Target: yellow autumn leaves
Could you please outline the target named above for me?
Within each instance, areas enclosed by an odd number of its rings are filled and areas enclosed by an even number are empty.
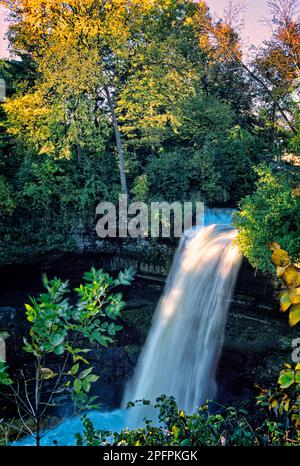
[[[281,312],[289,311],[289,322],[291,326],[294,326],[300,322],[300,268],[297,267],[298,264],[294,264],[290,258],[288,253],[284,250],[281,247],[278,243],[274,242],[268,245],[272,252],[271,261],[277,268],[277,276],[282,279],[286,287],[280,294],[280,308]]]

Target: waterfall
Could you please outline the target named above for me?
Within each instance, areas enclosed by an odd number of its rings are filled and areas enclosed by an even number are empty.
[[[157,397],[163,394],[175,397],[179,407],[189,413],[196,411],[208,399],[213,399],[216,394],[215,374],[223,342],[227,313],[240,264],[241,257],[236,247],[231,244],[237,232],[228,226],[219,224],[207,226],[199,230],[191,230],[184,235],[176,252],[163,294],[155,312],[151,330],[140,357],[133,377],[126,388],[123,399],[123,407],[130,401],[145,399],[154,402]],[[148,406],[133,407],[128,411],[127,426],[141,425],[141,420],[151,412]]]

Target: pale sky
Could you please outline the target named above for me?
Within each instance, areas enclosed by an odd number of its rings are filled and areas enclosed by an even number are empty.
[[[270,32],[267,26],[261,21],[268,16],[268,7],[267,9],[268,0],[241,0],[239,1],[245,5],[245,15],[244,13],[245,25],[243,32],[242,30],[243,47],[246,51],[251,45],[258,46],[263,42],[263,40],[269,38]],[[210,8],[211,12],[221,17],[228,0],[206,0],[206,2]]]
[[[268,30],[261,22],[262,18],[266,17],[267,13],[267,0],[243,0],[246,6],[245,19],[245,30],[243,34],[244,49],[246,50],[251,44],[256,45],[260,45],[263,40],[268,36]],[[4,12],[3,7],[0,7],[0,57],[8,56],[7,41],[4,37],[7,28],[4,21]],[[206,0],[212,12],[217,14],[218,16],[222,16],[223,10],[228,0]]]

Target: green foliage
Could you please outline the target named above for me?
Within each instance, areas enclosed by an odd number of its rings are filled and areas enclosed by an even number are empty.
[[[210,414],[208,405],[203,406],[198,412],[192,415],[188,415],[183,411],[179,409],[173,397],[160,396],[154,405],[159,413],[158,417],[161,425],[158,427],[149,420],[145,419],[145,426],[138,429],[132,430],[127,429],[119,433],[112,433],[96,430],[90,420],[86,416],[83,418],[84,430],[83,434],[76,434],[77,441],[77,445],[97,446],[110,444],[120,446],[153,446],[157,445],[168,446],[206,446],[239,445],[245,446],[257,443],[256,433],[252,430],[245,417],[246,412],[242,410],[238,411],[233,408],[226,408],[222,413],[214,414]],[[139,404],[150,405],[149,401],[143,400],[142,402],[131,403],[129,407]]]
[[[15,203],[14,199],[12,186],[9,183],[3,176],[0,176],[0,217],[4,217],[13,213],[15,207]]]
[[[133,279],[134,270],[130,269],[119,273],[118,278],[113,279],[101,269],[97,270],[92,268],[90,272],[84,274],[84,283],[75,289],[79,299],[75,307],[71,305],[69,301],[65,296],[68,291],[68,283],[56,278],[49,281],[47,277],[43,276],[43,282],[46,292],[40,295],[38,299],[31,298],[31,303],[25,305],[27,319],[31,326],[29,334],[31,339],[25,339],[25,351],[31,353],[38,358],[53,353],[60,356],[67,352],[71,354],[74,362],[80,361],[87,362],[83,359],[80,349],[74,350],[74,346],[69,344],[73,339],[77,340],[78,336],[81,335],[88,339],[90,343],[96,342],[103,346],[108,346],[112,341],[112,337],[122,328],[114,323],[124,306],[121,293],[109,294],[114,287],[121,285],[129,285]],[[80,381],[84,377],[79,376]]]
[[[238,410],[232,407],[224,408],[214,404],[202,406],[197,413],[190,415],[179,409],[173,397],[160,396],[153,406],[158,412],[159,426],[148,419],[144,419],[144,425],[137,429],[126,429],[118,433],[114,433],[96,429],[86,414],[83,418],[83,432],[75,434],[78,446],[105,446],[109,445],[120,446],[231,446],[289,446],[294,445],[299,446],[300,442],[299,399],[299,386],[295,386],[287,392],[284,388],[263,390],[257,398],[257,404],[258,408],[255,416],[250,419],[248,412],[242,409]],[[129,408],[138,405],[151,405],[149,401],[144,400],[129,404]],[[215,413],[210,412],[212,407]]]
[[[280,244],[288,253],[292,260],[297,260],[300,249],[300,236],[298,219],[300,214],[300,199],[294,191],[295,181],[284,172],[275,172],[266,166],[261,166],[255,170],[259,177],[256,186],[256,191],[251,195],[247,196],[241,201],[238,212],[235,217],[234,223],[239,231],[237,242],[241,251],[248,259],[253,266],[261,270],[271,270],[269,244],[274,241]]]
[[[173,152],[163,153],[152,159],[146,169],[150,196],[154,199],[163,200],[169,202],[184,199],[188,188],[188,173],[186,167],[187,151],[178,150]]]
[[[134,181],[133,188],[131,189],[131,193],[133,194],[136,201],[142,202],[146,202],[147,200],[148,195],[149,191],[148,184],[148,180],[147,175],[139,175]]]
[[[269,412],[269,420],[265,422],[265,426],[271,431],[274,437],[274,445],[280,445],[284,442],[299,445],[300,441],[300,366],[298,363],[293,369],[290,364],[286,364],[284,369],[280,373],[277,386],[266,389],[260,387],[260,393],[257,398],[258,405],[266,408]]]
[[[102,270],[92,269],[84,275],[84,283],[75,289],[78,299],[76,304],[71,304],[68,296],[68,283],[56,278],[50,280],[44,275],[43,280],[45,291],[37,298],[30,298],[30,304],[25,304],[27,320],[29,324],[29,336],[24,339],[24,351],[31,355],[34,361],[35,376],[31,375],[29,379],[19,377],[14,381],[8,376],[7,368],[3,362],[0,366],[0,385],[12,386],[13,401],[17,404],[20,417],[27,431],[33,435],[28,423],[34,421],[36,442],[39,444],[41,436],[40,432],[41,424],[47,413],[49,407],[56,406],[55,397],[59,394],[65,393],[71,398],[75,412],[85,409],[92,409],[98,406],[95,403],[97,397],[88,395],[92,385],[98,381],[99,376],[93,373],[93,367],[88,367],[87,353],[91,350],[84,346],[84,341],[88,341],[90,345],[98,344],[105,347],[112,342],[114,335],[123,328],[115,323],[124,306],[121,293],[112,293],[113,289],[121,285],[126,286],[133,282],[134,270],[129,269],[119,273],[118,277],[114,279]],[[55,363],[55,369],[48,366],[53,364],[53,356]],[[23,386],[26,396],[19,390]]]
[[[228,104],[225,103],[214,97],[204,96],[200,89],[196,95],[187,100],[185,105],[181,109],[181,126],[179,130],[179,136],[183,139],[188,141],[192,145],[199,147],[203,146],[206,140],[222,140],[227,131],[234,125],[234,118],[233,113]]]
[[[98,1],[80,5],[71,11],[61,2],[51,3],[51,15],[44,17],[42,4],[30,5],[20,0],[17,6],[3,0],[12,12],[11,45],[20,61],[0,60],[0,75],[6,80],[8,99],[0,108],[0,264],[30,261],[47,254],[73,250],[83,246],[85,238],[91,242],[95,239],[95,208],[99,201],[115,200],[120,192],[116,145],[111,110],[104,89],[108,86],[115,109],[125,159],[125,169],[130,192],[135,200],[150,201],[201,200],[211,205],[234,205],[243,197],[252,192],[256,176],[252,167],[274,152],[275,139],[284,134],[286,147],[291,140],[287,131],[276,131],[267,111],[267,120],[253,112],[254,85],[249,81],[245,69],[231,57],[224,58],[221,37],[214,44],[212,19],[205,4],[178,0],[138,1],[135,8],[123,0],[106,5]],[[36,15],[43,17],[43,28]],[[294,136],[293,148],[297,141]]]
[[[95,207],[99,201],[114,196],[114,185],[108,186],[114,179],[113,169],[115,161],[107,154],[99,154],[99,156],[83,157],[81,166],[77,168],[75,162],[39,156],[38,160],[33,156],[28,156],[26,161],[22,162],[13,180],[3,183],[0,175],[0,206],[3,219],[0,223],[0,263],[28,262],[37,256],[58,250],[62,251],[71,249],[76,250],[76,234],[80,236],[88,235],[92,236],[94,229]]]
[[[13,382],[10,378],[8,372],[7,373],[8,366],[2,361],[0,361],[0,385],[6,385],[8,386],[12,384]]]

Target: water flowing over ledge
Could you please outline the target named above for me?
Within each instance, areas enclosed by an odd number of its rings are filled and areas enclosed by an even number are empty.
[[[232,245],[236,232],[227,225],[213,225],[189,232],[183,237],[177,250],[164,292],[154,316],[152,327],[141,355],[133,378],[126,389],[123,401],[123,407],[130,401],[145,399],[153,401],[161,394],[174,396],[179,406],[190,414],[195,411],[208,399],[213,399],[216,393],[215,373],[223,341],[228,308],[241,261],[241,257],[236,247]],[[142,406],[130,409],[127,423],[131,428],[140,424],[145,416],[152,417],[149,407]]]

